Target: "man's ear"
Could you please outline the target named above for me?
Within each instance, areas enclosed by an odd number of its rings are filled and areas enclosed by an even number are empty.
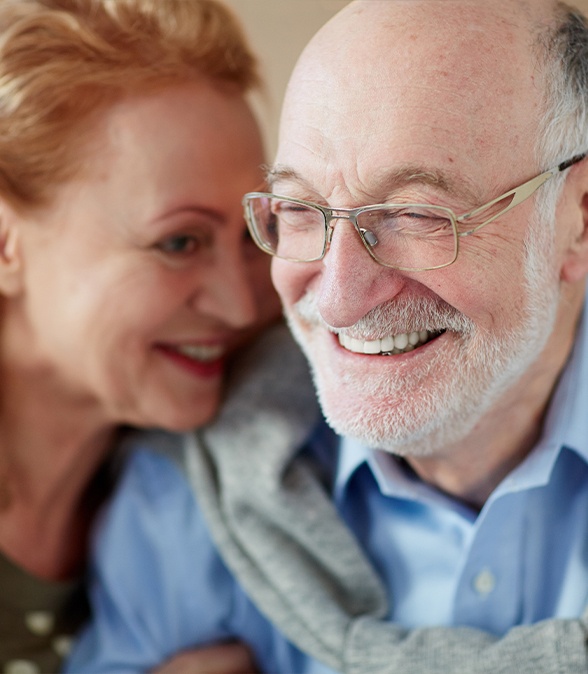
[[[567,250],[565,251],[561,271],[561,279],[566,282],[573,283],[580,281],[588,276],[588,192],[583,192],[576,195],[576,200],[572,208],[573,214],[572,216],[577,224]]]
[[[18,218],[12,209],[0,199],[0,294],[8,297],[12,297],[18,294],[22,287],[22,261],[19,223]]]

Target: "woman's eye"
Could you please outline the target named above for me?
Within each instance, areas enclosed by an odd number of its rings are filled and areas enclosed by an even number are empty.
[[[210,244],[209,237],[204,236],[202,235],[197,237],[193,235],[180,235],[176,236],[170,237],[161,242],[158,246],[161,251],[172,254],[188,254],[196,252]]]

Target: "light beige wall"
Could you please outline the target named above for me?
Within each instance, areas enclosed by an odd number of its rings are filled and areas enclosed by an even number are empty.
[[[226,4],[233,8],[244,24],[247,33],[262,62],[263,72],[268,85],[269,101],[261,107],[257,106],[265,131],[268,155],[271,160],[275,149],[280,106],[288,79],[295,62],[305,45],[318,29],[341,8],[347,4],[350,0],[225,0]]]

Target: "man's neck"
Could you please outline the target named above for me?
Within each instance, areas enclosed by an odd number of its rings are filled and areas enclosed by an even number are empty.
[[[509,420],[505,420],[495,427],[490,438],[482,428],[477,427],[462,443],[453,447],[444,456],[418,457],[407,457],[407,462],[421,479],[442,491],[464,502],[476,509],[480,509],[500,482],[525,459],[535,445],[540,433],[541,419],[529,424],[529,419],[516,419],[514,413]]]

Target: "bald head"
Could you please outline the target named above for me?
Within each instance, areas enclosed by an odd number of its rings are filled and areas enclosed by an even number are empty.
[[[449,18],[454,11],[460,12],[465,11],[469,8],[476,12],[484,11],[488,9],[506,17],[524,17],[531,22],[549,19],[557,10],[557,6],[564,4],[558,0],[493,0],[492,4],[479,0],[353,0],[333,19],[333,23],[368,12],[384,21],[394,13],[404,13],[415,10],[429,14],[437,11]]]
[[[333,152],[359,156],[358,179],[365,181],[361,172],[379,170],[372,162],[389,163],[395,155],[403,154],[405,160],[419,165],[424,158],[433,163],[453,164],[458,154],[466,177],[482,159],[496,160],[497,145],[508,148],[513,159],[506,157],[500,161],[520,162],[522,166],[539,168],[543,158],[536,155],[543,136],[549,73],[545,66],[548,45],[564,14],[563,5],[552,0],[497,0],[489,3],[484,0],[355,0],[321,29],[303,53],[292,76],[284,104],[278,161],[290,145],[306,145],[313,155],[319,154],[332,167]],[[368,168],[361,167],[361,148],[373,147]],[[502,170],[497,163],[492,175],[484,178],[499,186]],[[561,58],[551,59],[558,64]]]
[[[321,29],[308,46],[305,56],[313,54],[314,49],[350,48],[354,51],[373,50],[386,43],[385,35],[395,28],[409,31],[413,40],[431,31],[448,46],[461,38],[467,39],[467,32],[478,33],[484,24],[495,24],[498,30],[517,31],[522,39],[531,42],[544,27],[552,24],[564,5],[556,0],[494,0],[490,4],[484,0],[354,0]]]

